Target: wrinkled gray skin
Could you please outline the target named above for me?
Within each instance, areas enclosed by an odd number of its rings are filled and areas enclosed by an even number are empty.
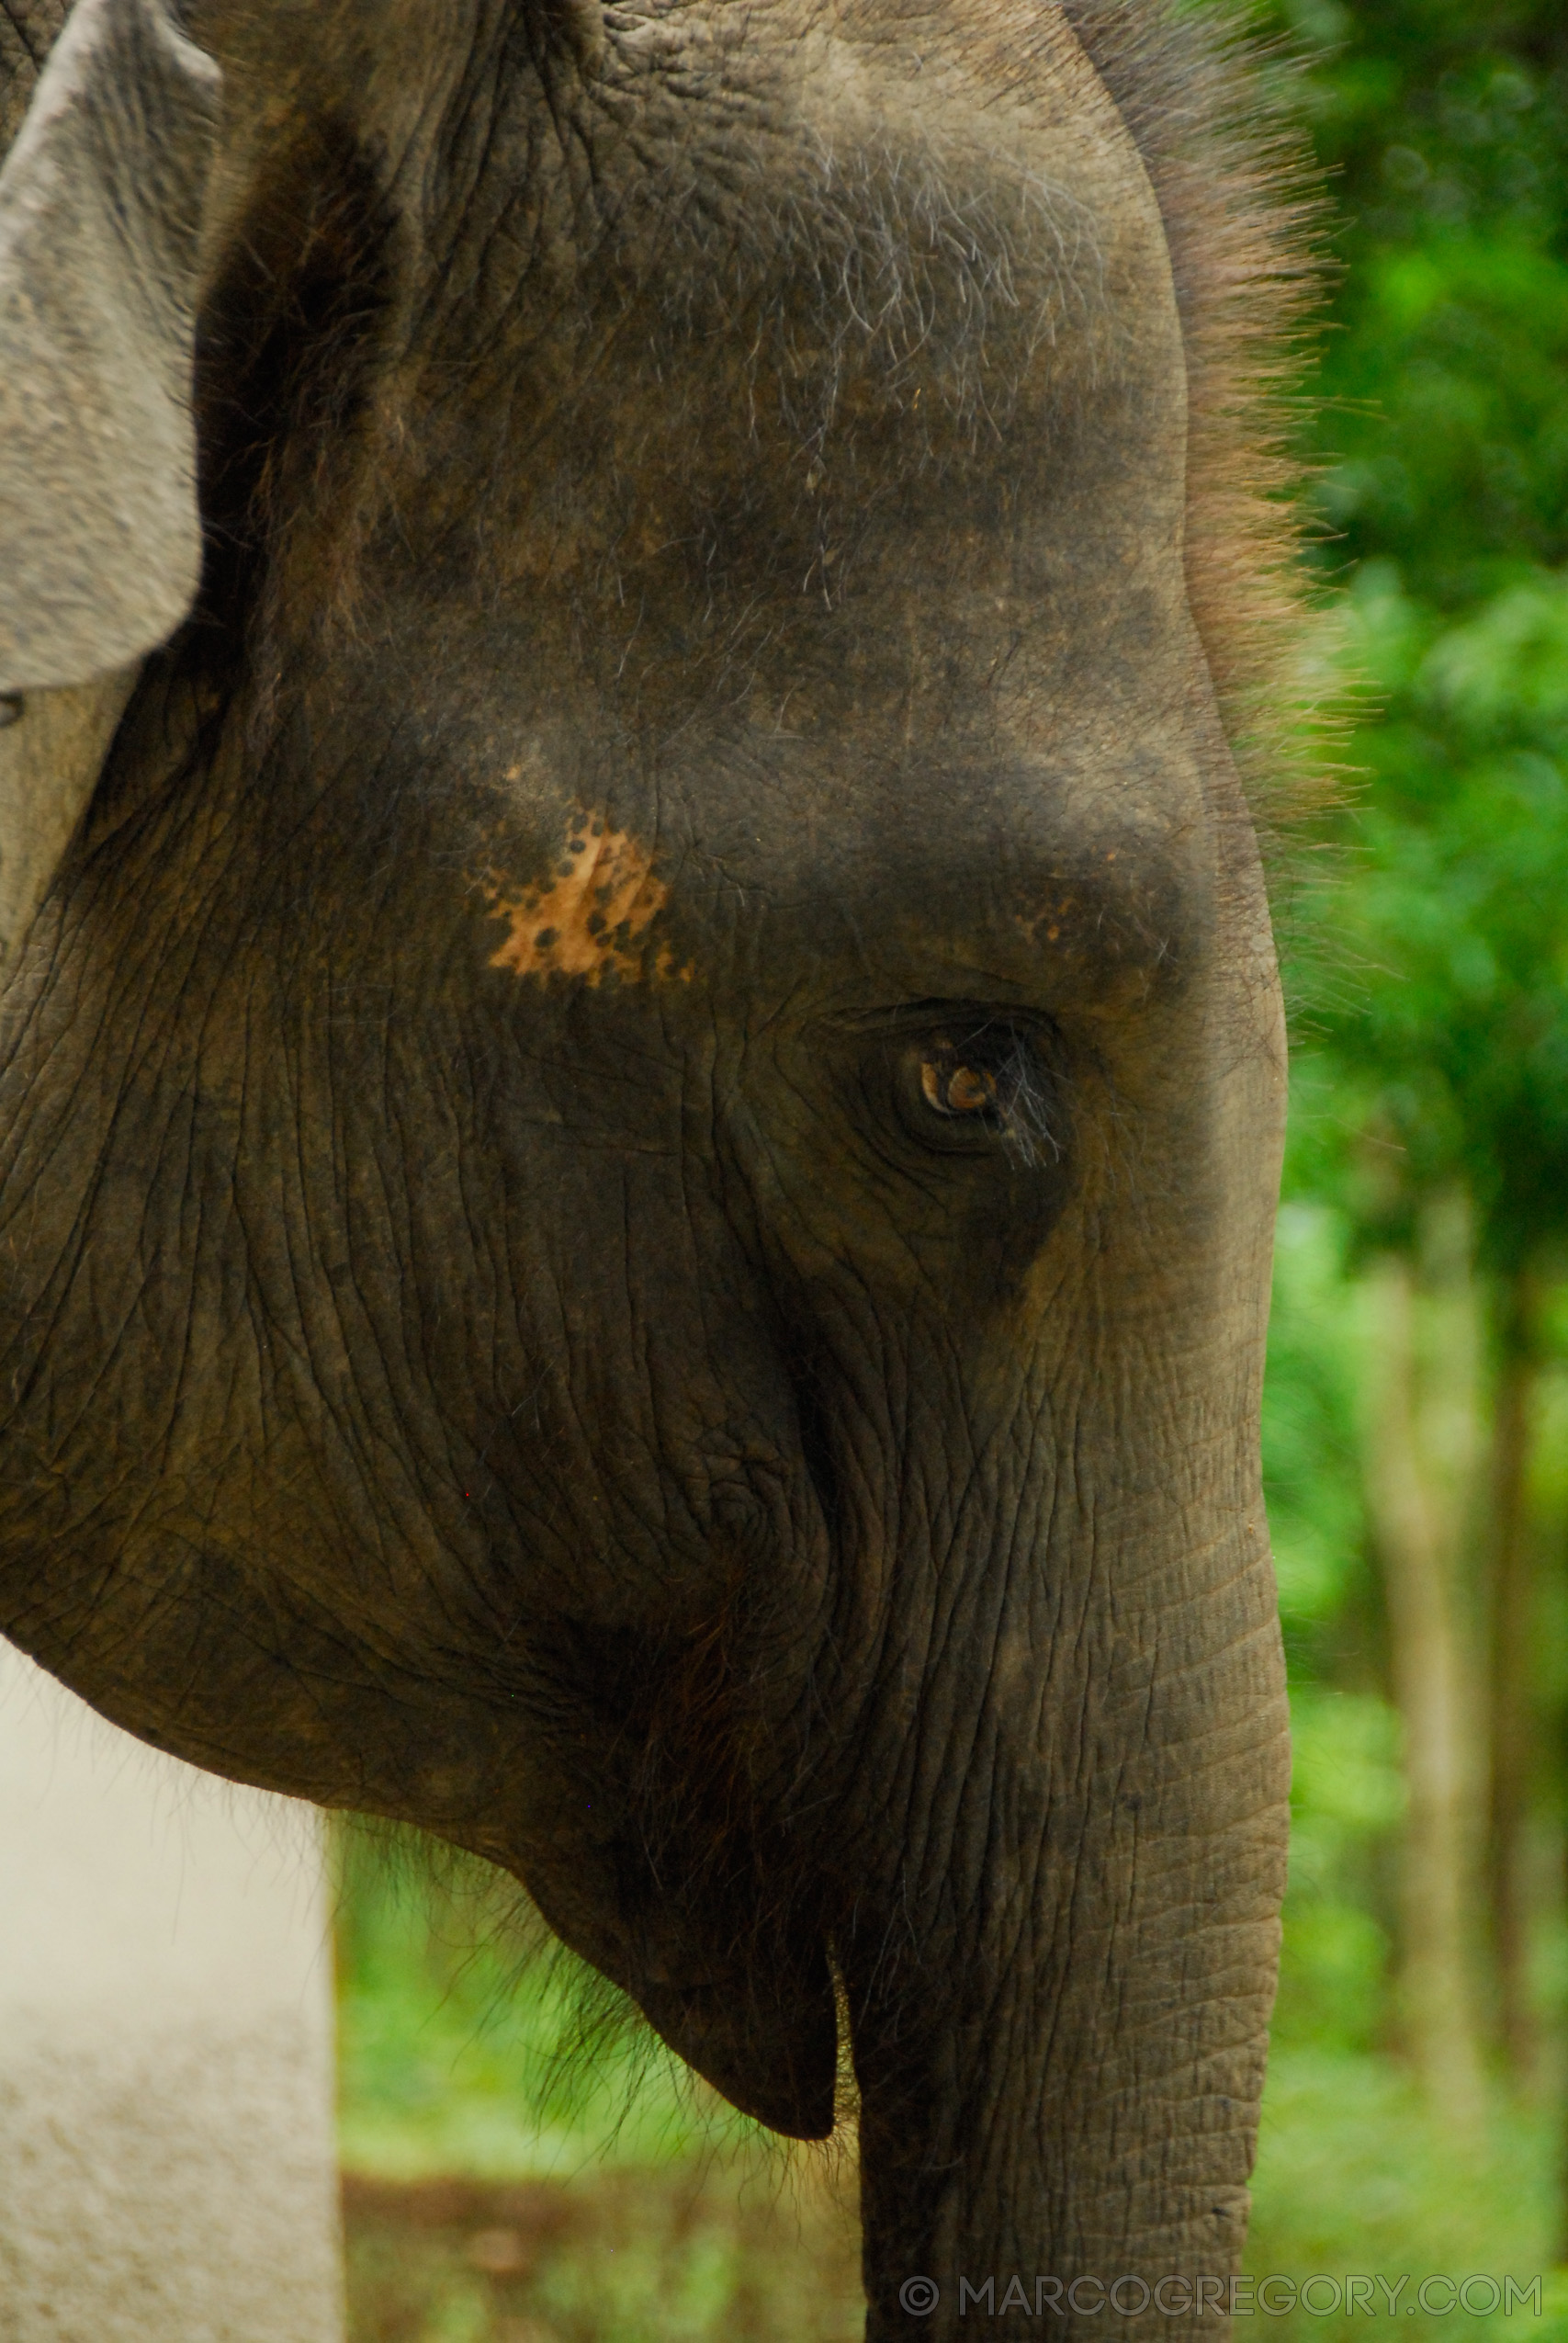
[[[870,2334],[956,2333],[959,2278],[1229,2272],[1241,2243],[1281,1888],[1284,1710],[1257,1460],[1258,1397],[1282,1095],[1280,1012],[1256,849],[1183,590],[1185,363],[1160,219],[1133,142],[1064,17],[1005,0],[532,9],[514,0],[194,0],[176,28],[155,0],[84,0],[1,188],[0,686],[51,686],[84,719],[25,769],[12,726],[10,788],[92,803],[10,958],[0,1038],[0,1624],[133,1733],[235,1778],[418,1823],[514,1871],[554,1926],[734,2101],[789,2134],[829,2127],[840,2011],[860,2093]],[[118,672],[145,662],[99,776]],[[942,2285],[929,2320],[898,2307],[912,2272]],[[50,12],[6,3],[43,56]]]

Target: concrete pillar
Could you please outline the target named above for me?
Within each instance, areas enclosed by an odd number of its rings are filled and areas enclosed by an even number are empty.
[[[336,2183],[331,1955],[319,1820],[313,1810],[238,1789],[150,1751],[106,1723],[0,1639],[0,2334],[6,2343],[343,2343],[343,2298]]]

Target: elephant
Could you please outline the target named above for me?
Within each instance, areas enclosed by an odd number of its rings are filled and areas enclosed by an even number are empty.
[[[792,2138],[858,2120],[869,2336],[953,2335],[989,2279],[998,2333],[1212,2326],[1242,2247],[1282,1896],[1288,1732],[1258,1455],[1258,1408],[1286,1064],[1262,848],[1269,798],[1229,742],[1258,737],[1291,585],[1271,383],[1311,272],[1253,73],[1186,9],[1116,0],[5,0],[0,367],[0,1629],[131,1734],[236,1781],[415,1826],[514,1874],[553,1930],[737,2109]]]

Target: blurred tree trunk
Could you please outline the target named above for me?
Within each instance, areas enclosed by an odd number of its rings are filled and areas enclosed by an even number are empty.
[[[1384,1256],[1367,1281],[1373,1320],[1365,1466],[1369,1508],[1384,1575],[1393,1692],[1404,1720],[1408,1802],[1401,1883],[1400,2010],[1407,2052],[1436,2103],[1458,2120],[1479,2108],[1482,2085],[1472,1973],[1472,1926],[1477,1901],[1476,1686],[1468,1678],[1461,1574],[1477,1445],[1477,1353],[1474,1286],[1451,1258],[1457,1239],[1449,1231],[1438,1295],[1404,1253]]]
[[[1500,1357],[1494,1424],[1492,1472],[1489,1885],[1503,2047],[1515,2079],[1527,2083],[1534,2074],[1540,2048],[1529,1989],[1529,1965],[1536,1896],[1529,1828],[1538,1757],[1534,1677],[1538,1608],[1535,1549],[1529,1512],[1529,1470],[1540,1360],[1536,1339],[1537,1296],[1528,1272],[1507,1281],[1500,1314]]]

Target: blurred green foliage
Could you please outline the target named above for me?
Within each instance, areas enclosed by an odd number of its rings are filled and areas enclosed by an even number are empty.
[[[1449,1185],[1461,1185],[1473,1211],[1482,1262],[1506,1276],[1557,1254],[1563,1241],[1568,1160],[1568,575],[1529,571],[1498,581],[1452,616],[1414,592],[1393,558],[1379,554],[1359,563],[1345,598],[1348,657],[1374,696],[1374,710],[1354,727],[1349,757],[1364,777],[1348,832],[1342,884],[1314,895],[1303,918],[1332,935],[1313,935],[1320,996],[1307,1004],[1307,1067],[1331,1088],[1332,1120],[1298,1135],[1295,1183],[1340,1205],[1367,1242],[1405,1241],[1418,1207]],[[1337,983],[1326,999],[1320,972],[1331,965]]]
[[[1568,14],[1555,0],[1274,0],[1260,14],[1303,64],[1298,96],[1332,197],[1333,288],[1309,430],[1318,528],[1311,560],[1341,620],[1351,716],[1342,754],[1354,777],[1337,827],[1332,880],[1295,904],[1287,945],[1297,1042],[1265,1422],[1265,1459],[1296,1724],[1295,1840],[1278,2040],[1346,2049],[1387,2041],[1393,1861],[1400,1818],[1399,1731],[1386,1697],[1382,1606],[1360,1488],[1359,1421],[1367,1349],[1355,1272],[1370,1250],[1413,1243],[1421,1207],[1444,1193],[1464,1195],[1501,1329],[1511,1279],[1562,1276],[1568,1204]],[[1567,1492],[1544,1464],[1547,1423],[1539,1436],[1533,1515],[1561,1549]],[[1568,1325],[1559,1309],[1545,1344],[1560,1359]]]
[[[1425,1195],[1458,1181],[1471,1198],[1483,1260],[1508,1273],[1561,1240],[1568,1181],[1568,17],[1555,0],[1481,6],[1478,0],[1284,0],[1271,14],[1306,59],[1305,111],[1335,203],[1337,277],[1322,352],[1313,443],[1320,574],[1344,591],[1348,668],[1365,679],[1345,759],[1362,776],[1344,826],[1337,885],[1307,906],[1307,924],[1333,930],[1299,943],[1303,1041],[1327,1060],[1334,1119],[1297,1144],[1301,1188],[1334,1199],[1366,1236],[1396,1239]]]
[[[1414,594],[1450,615],[1511,583],[1521,565],[1551,570],[1568,557],[1568,419],[1562,390],[1568,354],[1568,22],[1554,0],[1279,0],[1264,15],[1307,62],[1301,98],[1337,213],[1331,245],[1339,270],[1322,359],[1314,446],[1321,466],[1317,493],[1335,538],[1325,549],[1331,568],[1390,560]]]
[[[1521,1279],[1561,1292],[1568,1220],[1568,14],[1556,0],[1273,0],[1263,19],[1304,62],[1304,118],[1330,182],[1335,282],[1310,427],[1317,534],[1310,559],[1340,622],[1350,713],[1341,755],[1353,776],[1336,829],[1332,881],[1296,902],[1286,945],[1297,1048],[1265,1414],[1265,1465],[1292,1681],[1296,1757],[1285,1951],[1250,2268],[1536,2268],[1561,2251],[1559,2127],[1551,2104],[1523,2106],[1498,2086],[1494,2129],[1464,2141],[1435,2122],[1390,2053],[1402,1778],[1399,1721],[1388,1699],[1386,1625],[1359,1476],[1369,1343],[1358,1270],[1378,1248],[1415,1246],[1421,1210],[1441,1195],[1465,1200],[1497,1351],[1515,1332]],[[1568,1312],[1557,1299],[1536,1333],[1544,1357],[1528,1501],[1530,1533],[1549,1554],[1542,1625],[1568,1630]],[[1562,1869],[1562,1636],[1541,1636],[1536,1694],[1551,1725],[1542,1743],[1551,1862]],[[1561,2026],[1562,1925],[1544,1939],[1539,1998]]]

